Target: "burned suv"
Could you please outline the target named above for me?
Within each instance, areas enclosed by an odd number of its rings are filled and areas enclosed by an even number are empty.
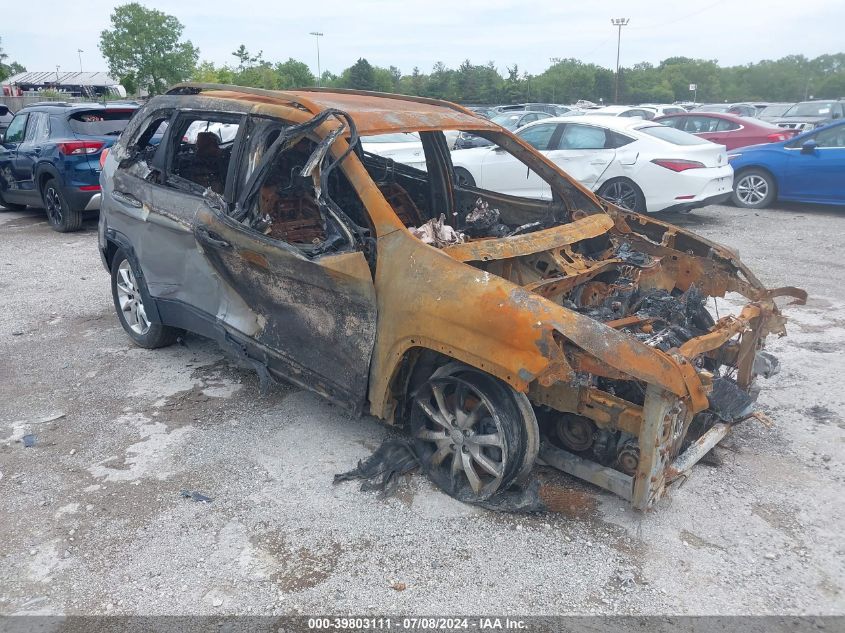
[[[805,300],[803,290],[765,288],[732,251],[671,225],[603,202],[514,135],[461,107],[428,99],[371,93],[314,89],[280,92],[219,85],[184,84],[150,100],[134,118],[103,163],[99,245],[104,265],[111,272],[114,303],[123,328],[140,347],[154,348],[171,344],[184,329],[210,338],[257,369],[263,385],[279,377],[316,392],[358,414],[368,414],[407,429],[420,464],[438,485],[461,501],[482,502],[509,488],[525,484],[537,459],[620,495],[642,510],[653,505],[668,486],[753,411],[756,375],[772,373],[777,362],[762,349],[768,333],[784,334],[785,320],[774,301],[779,295]],[[547,199],[529,199],[465,185],[456,178],[443,132],[449,129],[484,137],[521,162],[524,174],[548,192]],[[418,133],[424,158],[410,165],[362,150],[362,138],[399,133]],[[734,292],[750,301],[738,314],[713,319],[706,302]]]

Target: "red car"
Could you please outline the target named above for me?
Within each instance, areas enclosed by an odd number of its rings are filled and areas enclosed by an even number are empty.
[[[724,145],[729,150],[741,147],[765,143],[785,141],[795,135],[796,130],[787,129],[756,119],[721,113],[690,112],[690,113],[656,117],[654,121],[701,137],[718,144]]]

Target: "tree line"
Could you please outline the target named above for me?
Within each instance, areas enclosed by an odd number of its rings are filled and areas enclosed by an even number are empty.
[[[615,75],[613,70],[571,58],[558,61],[539,74],[523,73],[515,63],[502,75],[493,61],[478,66],[467,59],[455,70],[438,61],[427,74],[416,67],[407,75],[395,66],[379,67],[361,58],[337,75],[327,70],[320,79],[320,85],[324,86],[416,95],[472,104],[490,104],[532,102],[573,103],[580,99],[608,103],[613,102]],[[797,101],[812,97],[833,99],[845,96],[845,52],[811,59],[797,55],[738,66],[720,67],[716,61],[676,57],[668,58],[656,65],[644,62],[620,69],[619,101],[625,103],[661,103],[691,100],[695,96],[698,101]],[[316,85],[316,80],[305,63],[292,58],[285,62],[272,64],[260,54],[251,57],[242,45],[233,55],[238,58],[238,64],[218,66],[204,61],[192,75],[196,80],[274,89]],[[696,92],[689,91],[690,84],[696,84]]]
[[[113,76],[119,79],[131,95],[142,91],[155,95],[174,83],[187,80],[275,89],[284,89],[317,85],[423,96],[471,104],[492,104],[530,102],[573,103],[580,99],[608,103],[614,99],[615,71],[573,58],[557,60],[538,75],[521,71],[516,64],[505,67],[502,73],[493,61],[476,65],[468,59],[453,69],[438,61],[427,73],[416,67],[406,74],[396,66],[380,67],[361,57],[338,75],[326,70],[318,80],[305,62],[291,57],[286,61],[265,60],[262,50],[252,54],[242,43],[233,53],[233,62],[221,65],[199,60],[199,48],[182,38],[184,27],[177,18],[134,2],[117,7],[111,15],[111,27],[102,31],[99,46]],[[672,57],[655,64],[643,62],[621,68],[619,80],[619,102],[629,103],[688,101],[695,96],[698,101],[797,101],[811,97],[832,99],[845,97],[845,52],[811,58],[795,55],[725,68],[713,60]],[[25,70],[19,63],[9,63],[0,45],[0,78]],[[698,86],[694,93],[689,90],[690,84]]]

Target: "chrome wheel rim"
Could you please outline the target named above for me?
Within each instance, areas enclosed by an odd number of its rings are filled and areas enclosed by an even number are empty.
[[[63,212],[61,199],[59,194],[54,187],[49,187],[45,193],[45,206],[48,217],[53,225],[61,225],[63,218]]]
[[[131,330],[137,334],[142,335],[149,331],[151,324],[147,316],[133,271],[128,260],[124,259],[119,265],[116,284],[118,303],[124,319]]]
[[[616,205],[631,210],[635,210],[637,205],[637,193],[633,186],[624,182],[614,182],[609,185],[602,197]]]
[[[484,393],[473,384],[457,376],[446,376],[432,379],[415,397],[414,403],[424,414],[425,422],[414,435],[430,450],[426,461],[429,469],[437,472],[437,479],[450,482],[452,490],[460,496],[471,496],[479,500],[488,498],[500,488],[508,465],[508,452],[501,418]]]
[[[737,183],[736,190],[737,198],[743,203],[750,206],[755,206],[761,203],[767,196],[769,192],[769,183],[762,177],[755,174],[744,175]]]

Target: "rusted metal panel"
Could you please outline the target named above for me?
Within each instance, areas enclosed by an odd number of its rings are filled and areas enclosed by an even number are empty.
[[[616,470],[599,465],[553,445],[547,442],[542,442],[538,456],[540,460],[562,471],[590,482],[602,488],[610,491],[624,499],[631,501],[632,497],[633,479],[632,477]]]
[[[731,425],[726,423],[717,423],[697,440],[692,444],[667,467],[665,473],[666,481],[670,482],[683,475],[699,461],[723,439],[727,436],[731,429]]]
[[[604,215],[593,215],[537,233],[526,234],[498,240],[482,240],[449,246],[442,250],[447,254],[460,262],[473,261],[486,261],[512,258],[554,249],[598,236],[607,232],[613,225],[612,219]]]

